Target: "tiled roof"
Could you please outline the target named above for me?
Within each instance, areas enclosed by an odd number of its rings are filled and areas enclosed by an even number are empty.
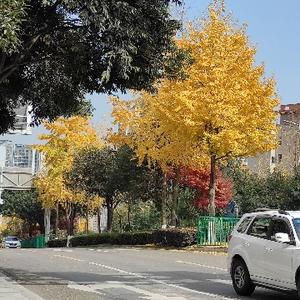
[[[280,108],[279,112],[281,115],[297,113],[300,113],[300,103],[295,103],[297,104],[291,104],[281,105]]]

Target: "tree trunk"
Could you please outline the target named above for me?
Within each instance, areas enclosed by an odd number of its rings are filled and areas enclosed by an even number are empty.
[[[99,208],[97,212],[97,218],[98,232],[101,233],[101,208]]]
[[[213,155],[211,157],[210,175],[209,194],[209,202],[208,211],[210,216],[215,216],[216,214],[215,202],[216,184],[216,157],[217,156]]]
[[[49,240],[50,231],[50,227],[51,209],[49,208],[45,208],[44,213],[44,219],[45,235],[45,242],[47,243]]]
[[[86,234],[88,234],[89,230],[89,215],[87,211],[86,216]]]
[[[166,209],[167,207],[167,177],[165,173],[163,176],[163,188],[161,200],[161,228],[164,229],[167,227]]]
[[[127,226],[130,231],[131,225],[131,202],[129,198],[128,202],[128,206],[127,217],[127,222],[128,226]]]
[[[55,227],[55,235],[59,234],[58,233],[59,221],[59,205],[57,202],[56,207],[56,212]]]
[[[107,204],[107,232],[111,232],[112,230],[113,213],[113,205],[112,200],[108,199],[105,201],[107,201],[106,206]]]
[[[172,195],[172,199],[171,218],[171,225],[175,227],[178,227],[179,223],[178,217],[177,212],[178,214],[179,195],[179,178],[180,174],[179,172],[179,168],[176,167],[175,172],[175,178],[173,181],[172,192],[171,197]]]
[[[179,185],[177,181],[176,181],[174,186],[173,197],[174,214],[175,226],[176,227],[180,226],[179,225],[178,211],[179,201]]]
[[[171,227],[175,227],[176,225],[176,205],[174,199],[174,189],[175,181],[173,178],[171,181],[171,190],[169,194],[169,200],[171,211],[171,216],[170,225]]]
[[[74,223],[75,213],[75,208],[73,204],[72,203],[68,203],[66,206],[65,213],[66,211],[66,217],[67,229],[67,233],[69,236],[73,236],[74,232]]]

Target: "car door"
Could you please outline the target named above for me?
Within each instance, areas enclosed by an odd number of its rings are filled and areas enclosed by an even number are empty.
[[[281,217],[274,217],[271,222],[270,229],[269,238],[265,242],[264,256],[265,276],[271,284],[278,285],[282,287],[291,288],[295,287],[294,274],[292,274],[292,270],[293,254],[295,250],[295,246],[294,245],[278,242],[275,239],[275,233],[287,233],[289,236],[291,241],[295,241],[290,222],[287,218]]]
[[[247,239],[245,240],[243,245],[248,256],[248,267],[250,274],[252,278],[259,281],[264,280],[265,276],[265,263],[264,258],[265,248],[265,244],[267,240],[269,231],[270,230],[271,216],[269,215],[259,215],[254,219],[247,232]]]

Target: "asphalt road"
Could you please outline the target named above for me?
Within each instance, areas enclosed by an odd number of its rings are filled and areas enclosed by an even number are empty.
[[[226,256],[222,254],[214,254],[169,250],[159,250],[128,247],[102,247],[89,249],[83,248],[61,249],[0,249],[0,271],[32,292],[45,299],[66,300],[88,299],[117,300],[183,300],[188,299],[192,300],[199,299],[207,300],[216,299],[246,299],[237,296],[233,290],[229,276],[226,269]],[[297,300],[296,295],[287,295],[258,288],[250,299],[279,300]]]

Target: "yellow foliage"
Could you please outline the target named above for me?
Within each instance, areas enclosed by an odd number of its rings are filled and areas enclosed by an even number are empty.
[[[44,127],[51,132],[44,134],[39,137],[45,144],[36,145],[32,146],[43,154],[43,171],[36,179],[34,184],[39,193],[39,197],[44,207],[53,208],[57,202],[63,204],[67,202],[78,203],[83,203],[87,202],[92,210],[97,205],[99,206],[102,201],[100,197],[94,195],[90,196],[81,191],[76,191],[67,188],[64,176],[64,174],[70,170],[72,166],[74,155],[79,151],[91,147],[102,147],[103,143],[98,137],[95,130],[90,124],[90,119],[79,116],[68,118],[58,118],[54,123],[45,122]],[[88,197],[90,201],[86,201]]]
[[[113,115],[115,122],[119,127],[119,132],[111,137],[114,143],[129,143],[136,151],[137,156],[142,160],[145,156],[150,160],[158,161],[163,166],[169,163],[189,165],[196,165],[207,163],[210,157],[214,156],[218,159],[254,155],[259,152],[268,151],[276,146],[276,117],[275,108],[279,103],[275,90],[275,83],[273,78],[265,78],[264,73],[264,66],[255,64],[256,49],[250,45],[244,28],[236,28],[228,15],[224,14],[222,5],[218,7],[219,0],[214,5],[210,6],[208,16],[197,25],[189,24],[187,31],[178,41],[179,47],[190,52],[194,62],[184,69],[188,77],[184,80],[172,80],[166,79],[157,84],[157,93],[153,94],[143,92],[131,101],[122,101],[113,97]]]

